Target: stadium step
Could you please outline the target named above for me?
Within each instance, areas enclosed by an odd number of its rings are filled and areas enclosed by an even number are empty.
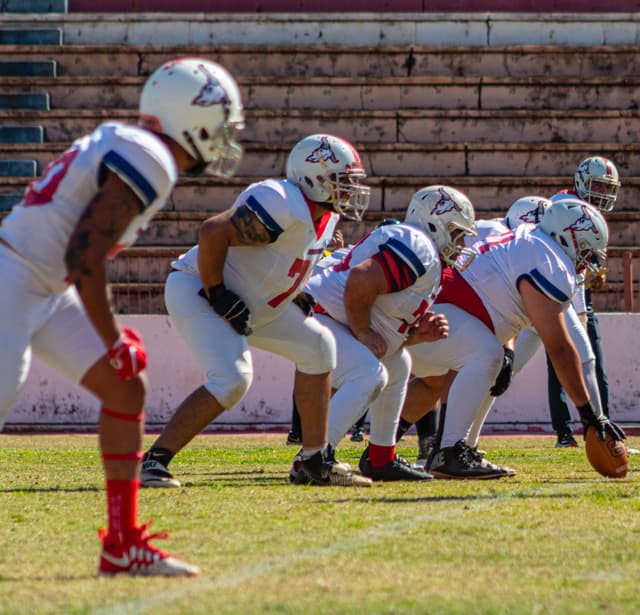
[[[10,177],[14,176],[29,177],[35,177],[38,173],[38,163],[34,160],[29,160],[25,159],[19,160],[14,160],[0,159],[0,177]]]
[[[243,141],[254,141],[266,143],[291,143],[309,134],[326,131],[329,127],[333,133],[358,143],[426,143],[457,144],[470,142],[487,143],[569,143],[573,142],[592,143],[596,149],[600,143],[627,143],[640,142],[640,110],[580,110],[570,111],[544,110],[502,110],[498,112],[487,110],[408,110],[384,111],[341,110],[337,115],[335,111],[303,109],[277,110],[248,110],[246,114],[247,122],[241,137]],[[54,109],[46,112],[27,110],[0,110],[0,120],[4,123],[37,123],[44,126],[48,141],[70,141],[93,130],[100,122],[111,120],[136,122],[136,110],[108,109]]]
[[[510,109],[527,110],[624,110],[638,108],[638,78],[539,78],[427,77],[351,78],[345,77],[290,78],[258,77],[250,78],[241,75],[238,79],[243,95],[243,103],[247,109],[274,110],[308,108],[338,112],[345,110],[396,110],[400,109],[449,110],[506,110]],[[18,88],[23,92],[49,92],[52,108],[136,109],[144,77],[62,77],[0,77],[0,93],[7,95]]]
[[[452,185],[467,193],[478,210],[494,210],[501,207],[506,208],[519,197],[529,194],[551,195],[567,187],[568,177],[457,176],[420,176],[379,176],[367,178],[367,183],[371,188],[370,210],[375,211],[389,211],[405,207],[416,190],[427,185],[436,184]],[[231,205],[239,193],[250,184],[263,178],[237,176],[229,179],[198,177],[181,179],[170,197],[168,209],[181,212],[200,211],[207,212],[220,211]],[[627,177],[619,200],[621,209],[635,209],[640,201],[640,177]],[[12,177],[4,180],[0,186],[0,192],[14,192],[23,188],[30,178]]]
[[[43,46],[58,46],[62,44],[62,30],[58,28],[45,29],[31,28],[22,28],[18,29],[0,29],[0,45],[7,46],[15,46],[17,49],[8,49],[6,54],[17,58],[16,55],[24,46],[30,46],[39,49]]]
[[[10,90],[4,92],[0,91],[0,109],[22,109],[45,110],[50,109],[50,103],[49,94],[45,92],[33,92],[29,91],[15,92],[15,88],[13,88],[13,94]]]
[[[571,178],[564,176],[425,176],[382,176],[368,177],[366,181],[371,188],[370,210],[375,211],[391,211],[406,207],[413,193],[419,188],[434,184],[452,185],[467,193],[478,211],[491,211],[507,207],[523,195],[551,195],[570,186]],[[206,212],[220,211],[231,205],[239,193],[248,185],[264,178],[260,177],[237,176],[229,179],[198,177],[181,179],[170,198],[168,209],[181,212],[201,211]],[[638,211],[640,201],[640,176],[624,177],[624,187],[616,204],[620,210]],[[24,188],[29,178],[12,177],[4,180],[0,186],[0,192],[13,192]]]
[[[2,0],[2,11],[10,13],[66,13],[68,10],[68,0]]]
[[[534,11],[523,13],[479,11],[465,13],[443,12],[400,13],[345,11],[341,13],[309,13],[302,11],[249,13],[235,12],[213,13],[155,13],[150,11],[134,13],[71,13],[67,15],[41,15],[38,24],[62,28],[67,44],[157,45],[159,40],[165,45],[223,45],[236,44],[240,41],[256,46],[268,47],[294,43],[308,46],[345,44],[383,47],[399,45],[471,45],[479,48],[510,45],[635,45],[640,39],[640,21],[630,18],[629,13],[603,12],[593,14],[585,11],[560,14],[546,10]],[[510,3],[493,3],[510,11]],[[233,3],[225,2],[217,4],[232,7]],[[22,23],[16,14],[13,23]]]
[[[2,52],[16,61],[41,60],[56,60],[59,64],[59,74],[67,76],[108,76],[127,77],[146,76],[163,63],[178,56],[204,57],[222,64],[234,74],[252,77],[296,78],[341,77],[359,78],[420,77],[434,76],[443,77],[523,78],[534,77],[588,79],[600,77],[636,77],[640,72],[640,54],[636,45],[605,45],[585,46],[549,45],[542,46],[524,45],[486,47],[480,52],[477,46],[432,46],[410,45],[380,47],[372,45],[323,45],[321,54],[313,45],[271,45],[267,54],[254,45],[174,45],[149,45],[71,45],[44,47],[40,45],[5,47]],[[0,36],[0,44],[8,45]]]
[[[418,143],[356,143],[368,176],[418,176],[427,169],[431,176],[472,176],[476,175],[517,176],[532,175],[536,176],[565,175],[569,178],[573,175],[577,162],[594,154],[594,146],[599,155],[615,159],[619,170],[623,176],[640,176],[640,144],[592,143],[462,143],[440,144]],[[245,153],[238,171],[240,176],[281,177],[285,175],[287,158],[296,141],[286,143],[242,142]],[[69,145],[69,141],[26,144],[26,142],[0,143],[0,157],[36,159],[42,169],[61,154]],[[0,126],[0,141],[4,141],[3,132]]]
[[[0,219],[16,204],[22,199],[22,192],[19,193],[15,192],[8,192],[4,193],[0,193]]]
[[[57,74],[57,66],[55,61],[49,60],[41,61],[0,61],[0,77],[55,77]]]
[[[42,126],[36,126],[18,125],[16,126],[0,126],[0,151],[8,151],[3,148],[8,147],[11,151],[11,146],[5,144],[21,144],[15,147],[16,155],[20,154],[24,151],[30,151],[25,149],[25,143],[42,144],[44,140],[44,130]],[[37,154],[33,152],[30,154],[35,157]]]

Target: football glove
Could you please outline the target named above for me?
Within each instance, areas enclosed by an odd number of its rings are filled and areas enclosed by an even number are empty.
[[[228,289],[221,283],[208,289],[208,297],[203,288],[199,291],[199,295],[207,300],[214,311],[228,321],[235,331],[241,335],[248,336],[253,332],[250,323],[250,310],[239,296],[232,291]]]
[[[509,386],[511,381],[513,372],[514,354],[513,350],[505,347],[504,352],[503,364],[494,384],[490,390],[490,394],[495,397],[497,397],[505,393]]]
[[[581,422],[583,426],[583,438],[586,439],[587,427],[594,427],[599,438],[604,441],[608,432],[612,436],[614,440],[621,441],[627,438],[623,429],[604,415],[597,417],[594,412],[591,403],[589,402],[577,409],[580,415]]]
[[[140,335],[134,330],[130,328],[123,328],[120,336],[107,352],[110,364],[116,372],[118,377],[122,380],[129,380],[133,378],[143,370],[144,370],[147,364],[147,357]]]
[[[305,292],[301,292],[293,299],[293,303],[294,303],[302,310],[306,317],[311,317],[314,313],[314,307],[316,303],[315,299],[310,294]]]

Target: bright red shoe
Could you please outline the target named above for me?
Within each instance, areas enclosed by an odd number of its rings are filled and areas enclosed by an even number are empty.
[[[112,576],[118,574],[127,574],[131,576],[195,576],[201,571],[197,566],[189,564],[156,548],[148,542],[153,539],[166,539],[169,535],[165,532],[145,534],[148,524],[136,528],[133,536],[129,538],[125,544],[119,534],[109,534],[103,527],[98,532],[103,546],[98,571],[100,575]]]

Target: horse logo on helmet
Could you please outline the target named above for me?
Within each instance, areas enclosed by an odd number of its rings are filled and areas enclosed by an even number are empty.
[[[205,107],[212,106],[221,103],[229,104],[230,100],[225,90],[216,79],[203,64],[199,64],[197,68],[206,75],[207,81],[202,87],[197,96],[193,99],[192,104]]]
[[[319,163],[324,161],[328,161],[334,163],[338,163],[339,161],[332,149],[327,137],[323,136],[320,141],[320,144],[306,157],[305,161],[312,163]]]

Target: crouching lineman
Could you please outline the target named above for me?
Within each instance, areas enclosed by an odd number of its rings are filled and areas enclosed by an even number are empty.
[[[147,360],[141,339],[135,331],[118,326],[109,304],[105,260],[132,243],[168,198],[180,172],[231,174],[243,153],[233,135],[245,123],[237,84],[225,69],[207,60],[187,59],[167,63],[151,75],[142,90],[139,107],[141,127],[112,122],[100,125],[94,132],[79,139],[27,189],[23,199],[4,221],[0,230],[0,273],[3,291],[0,295],[1,374],[0,379],[0,426],[25,382],[33,353],[97,396],[101,403],[99,438],[106,479],[108,530],[101,530],[102,551],[99,574],[193,576],[199,569],[152,546],[144,524],[139,527],[136,520],[146,387],[142,372]]]
[[[360,183],[366,176],[357,152],[349,142],[334,136],[319,134],[303,138],[292,150],[287,161],[287,179],[269,179],[253,184],[243,191],[230,209],[205,221],[200,229],[198,245],[172,263],[165,290],[166,306],[172,322],[188,344],[207,377],[207,382],[185,399],[145,457],[142,470],[143,487],[176,487],[180,485],[167,468],[172,458],[216,417],[242,400],[251,384],[253,373],[250,346],[286,357],[296,364],[294,393],[303,428],[303,469],[310,482],[321,485],[368,486],[371,481],[353,474],[348,466],[335,461],[327,451],[327,421],[332,372],[336,361],[335,341],[330,331],[312,317],[311,304],[301,291],[308,274],[331,240],[340,214],[359,220],[369,203],[370,189]]]
[[[540,339],[534,328],[530,327],[522,330],[518,333],[513,351],[507,342],[502,367],[497,378],[488,395],[480,406],[472,424],[467,439],[467,443],[474,453],[477,448],[482,426],[497,397],[506,391],[511,381],[522,369],[534,355],[541,343]],[[511,205],[503,222],[499,220],[491,220],[476,222],[479,241],[487,240],[488,236],[506,234],[524,224],[537,225],[546,211],[552,204],[550,200],[537,196],[521,197]],[[595,374],[595,357],[586,333],[572,302],[567,308],[564,318],[567,331],[578,353],[585,383],[596,414],[600,415],[602,407]],[[422,380],[414,380],[410,383],[403,411],[401,424],[405,426],[405,430],[422,415],[424,408],[428,408],[438,394],[441,383],[441,377],[428,377]],[[441,403],[441,413],[446,414],[446,400]],[[507,474],[514,475],[515,471],[505,468]],[[426,461],[429,455],[422,458]]]
[[[374,480],[428,480],[432,477],[420,469],[414,468],[395,453],[395,435],[411,369],[411,361],[405,345],[444,338],[449,333],[446,319],[429,311],[440,286],[441,259],[448,264],[455,264],[465,234],[474,234],[474,209],[467,197],[453,188],[442,186],[431,186],[418,191],[412,198],[403,223],[379,227],[354,246],[340,263],[322,271],[309,280],[305,290],[317,301],[318,320],[332,331],[336,339],[338,355],[337,366],[332,375],[335,392],[331,400],[329,424],[329,444],[335,448],[351,425],[369,408],[371,430],[370,443],[359,463],[362,474]],[[291,480],[298,480],[295,461]]]
[[[607,224],[596,209],[580,201],[566,199],[547,209],[537,229],[525,224],[508,233],[489,237],[476,247],[479,254],[465,271],[446,270],[437,306],[448,317],[452,333],[446,340],[412,347],[413,371],[419,377],[443,374],[452,369],[458,372],[450,388],[441,441],[428,469],[435,476],[445,478],[496,478],[513,474],[510,470],[487,462],[471,449],[468,442],[469,429],[490,392],[503,365],[504,350],[502,344],[527,326],[535,328],[585,426],[594,426],[603,438],[607,432],[620,441],[625,437],[619,427],[607,419],[593,402],[584,381],[579,357],[565,325],[565,313],[576,288],[576,274],[589,274],[593,267],[592,257],[604,258],[608,239]]]

